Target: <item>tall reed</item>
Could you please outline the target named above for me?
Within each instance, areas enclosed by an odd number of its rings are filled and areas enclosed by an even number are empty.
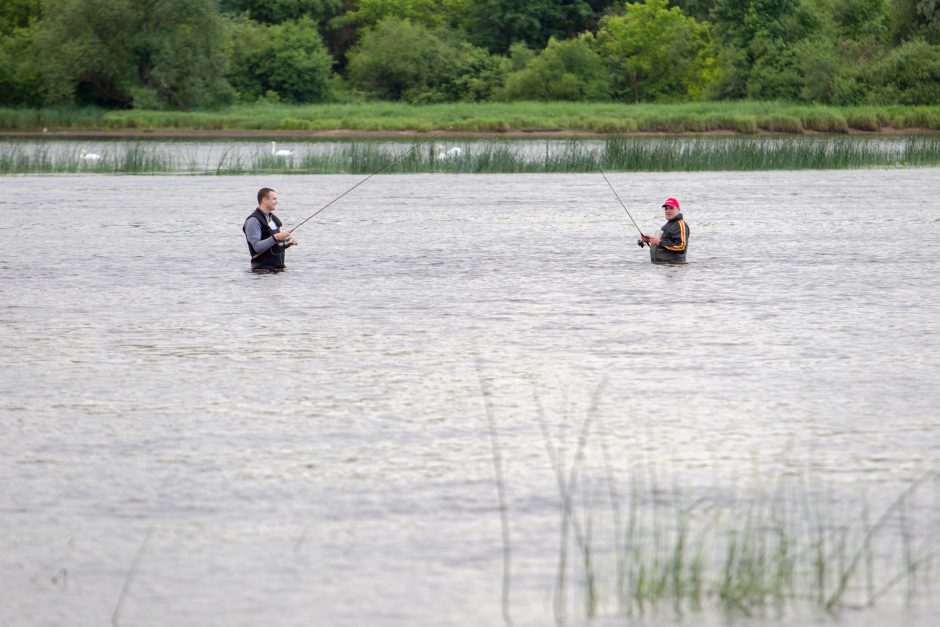
[[[386,168],[387,173],[545,173],[613,171],[734,171],[867,168],[872,167],[919,167],[940,165],[940,137],[912,136],[885,138],[830,138],[704,137],[676,138],[620,137],[603,140],[479,141],[429,143]],[[103,150],[99,161],[83,160],[76,149],[54,152],[44,143],[0,142],[0,174],[71,172],[149,174],[168,173],[233,175],[282,173],[286,174],[369,173],[383,169],[415,143],[363,141],[338,144],[328,151],[315,144],[296,144],[295,154],[287,158],[274,156],[262,148],[245,152],[227,148],[211,162],[197,163],[195,155],[184,155],[170,146],[145,142],[119,143]],[[457,156],[448,156],[441,148],[456,145],[463,151]]]
[[[586,492],[591,482],[581,467],[582,479],[576,486],[559,484],[560,511],[574,530],[608,515],[608,539],[586,543],[580,536],[562,537],[558,555],[563,555],[571,543],[584,554],[579,562],[583,584],[579,592],[563,588],[564,578],[556,578],[556,595],[581,595],[587,618],[609,611],[631,618],[669,610],[679,615],[709,606],[724,612],[750,616],[783,615],[791,608],[815,607],[822,611],[869,607],[893,592],[897,603],[910,604],[934,585],[928,576],[940,551],[933,549],[932,530],[913,524],[908,511],[930,509],[927,486],[937,486],[940,473],[930,470],[914,481],[883,509],[878,519],[872,524],[865,501],[854,502],[809,475],[755,476],[735,494],[716,486],[715,495],[688,502],[677,482],[667,490],[655,470],[638,466],[625,478],[617,477],[608,461],[603,462],[609,501],[600,507]],[[629,488],[622,493],[621,482]]]

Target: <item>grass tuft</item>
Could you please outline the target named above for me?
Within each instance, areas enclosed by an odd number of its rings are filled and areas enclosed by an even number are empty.
[[[840,134],[848,132],[848,125],[844,117],[840,114],[825,112],[820,112],[816,113],[811,113],[802,118],[802,123],[805,129],[827,133],[838,133]]]
[[[757,125],[760,129],[776,133],[803,134],[803,125],[799,118],[785,115],[774,115],[760,118],[757,122]]]
[[[915,481],[884,509],[878,520],[871,524],[863,499],[853,513],[851,503],[841,503],[837,514],[830,510],[837,499],[816,481],[794,476],[758,477],[739,494],[687,503],[677,488],[667,491],[653,479],[657,472],[641,468],[625,480],[632,492],[622,498],[617,487],[609,491],[611,499],[605,509],[588,492],[591,480],[583,475],[576,487],[558,483],[562,513],[571,529],[584,529],[589,520],[595,530],[603,510],[609,512],[611,541],[606,542],[595,535],[590,543],[577,534],[561,537],[564,543],[572,542],[580,555],[581,579],[591,585],[580,590],[591,618],[611,609],[632,619],[668,607],[680,614],[702,608],[704,602],[730,614],[753,616],[812,606],[828,612],[869,607],[893,592],[895,602],[906,604],[930,592],[930,577],[938,552],[932,549],[930,532],[912,522],[907,511],[928,506],[933,500],[926,487],[938,480],[940,474],[930,471]],[[616,486],[619,479],[607,467],[608,482]],[[763,489],[760,484],[773,485],[771,492]],[[559,546],[559,553],[567,552],[568,546]],[[626,521],[620,514],[629,511]],[[583,493],[573,491],[579,485]]]
[[[881,126],[877,115],[865,113],[858,113],[854,114],[850,114],[845,118],[849,128],[859,130],[872,132],[880,130]]]

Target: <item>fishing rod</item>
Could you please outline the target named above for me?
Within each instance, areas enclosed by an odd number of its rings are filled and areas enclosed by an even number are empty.
[[[631,214],[606,176],[603,170],[599,167],[598,169],[604,178],[608,185],[634,225],[642,238],[645,236]]]
[[[376,175],[382,172],[403,159],[422,146],[437,140],[437,138],[429,139],[417,144],[407,151],[388,163],[378,170],[374,171],[325,205],[298,224],[287,231],[292,234],[295,230],[364,183]],[[253,260],[265,253],[258,253],[251,258]]]

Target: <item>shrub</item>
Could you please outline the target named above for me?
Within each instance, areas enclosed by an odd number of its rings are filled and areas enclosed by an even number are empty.
[[[37,23],[34,42],[37,55],[44,61],[41,68],[46,88],[45,101],[52,104],[124,107],[139,106],[134,96],[142,97],[148,106],[186,108],[223,104],[231,98],[231,87],[224,79],[225,57],[221,51],[225,40],[224,22],[217,11],[215,0],[191,0],[187,2],[135,2],[131,0],[43,0],[43,19]]]
[[[874,104],[898,104],[919,105],[940,104],[940,46],[928,44],[925,40],[916,39],[905,43],[891,51],[886,58],[875,64],[868,77],[869,90],[867,100]]]
[[[757,120],[757,124],[758,128],[771,132],[787,133],[794,134],[801,134],[803,131],[803,126],[800,120],[796,117],[780,115],[768,116],[762,117]]]
[[[319,102],[329,99],[331,92],[331,77],[333,60],[327,51],[318,32],[316,23],[308,18],[268,26],[244,20],[233,21],[233,47],[230,80],[243,101],[264,100],[270,102],[286,101],[294,103]]]
[[[8,36],[0,31],[0,105],[9,106],[38,106],[42,104],[42,96],[39,63],[33,51],[33,33],[31,29],[15,28]]]
[[[349,52],[348,81],[351,86],[373,97],[388,100],[402,100],[412,103],[429,103],[462,100],[478,100],[490,97],[502,81],[502,66],[500,60],[460,39],[455,32],[445,29],[432,30],[421,24],[416,24],[407,19],[390,17],[381,21],[372,29],[366,30],[358,46]]]
[[[528,62],[524,69],[509,74],[506,80],[505,97],[510,100],[543,100],[547,101],[568,100],[576,101],[609,100],[609,79],[602,60],[592,48],[588,39],[583,37],[564,41],[550,39],[546,48]]]
[[[835,133],[848,133],[848,125],[845,119],[841,115],[834,113],[810,113],[803,117],[802,121],[804,128],[820,132]]]
[[[710,84],[716,80],[717,63],[708,33],[708,25],[687,16],[677,7],[667,8],[667,0],[644,0],[640,2],[627,3],[625,15],[603,17],[596,38],[596,50],[608,65],[613,78],[613,88],[616,96],[634,102],[657,100],[697,100],[703,97]]]
[[[878,131],[881,127],[881,126],[876,115],[860,113],[846,115],[846,121],[849,128],[858,130],[869,131]]]

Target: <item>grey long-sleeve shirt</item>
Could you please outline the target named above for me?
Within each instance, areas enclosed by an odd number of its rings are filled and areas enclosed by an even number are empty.
[[[248,242],[249,242],[257,255],[268,250],[278,243],[273,236],[265,239],[261,238],[262,233],[260,225],[256,219],[249,217],[245,224],[245,231]]]

